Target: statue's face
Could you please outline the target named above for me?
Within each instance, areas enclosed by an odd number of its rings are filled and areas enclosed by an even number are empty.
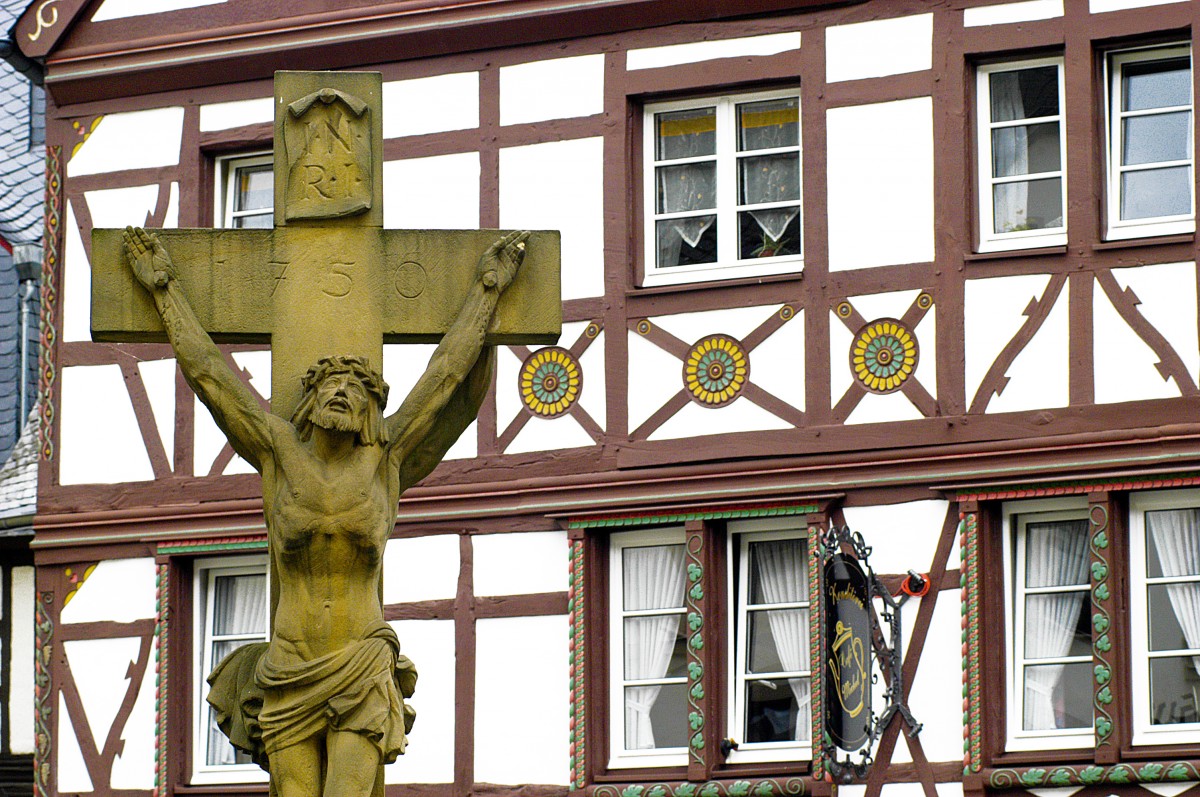
[[[359,432],[363,427],[367,414],[368,404],[371,398],[361,379],[351,372],[334,372],[327,375],[316,387],[316,399],[311,421],[317,426],[338,431]]]

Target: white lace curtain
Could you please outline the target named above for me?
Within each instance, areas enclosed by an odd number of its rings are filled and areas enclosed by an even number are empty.
[[[802,555],[803,547],[799,539],[755,543],[752,548],[756,574],[766,603],[774,604],[804,602],[808,600],[807,570]],[[779,609],[766,612],[778,656],[784,669],[791,671],[808,670],[809,614],[808,609]],[[789,678],[788,682],[798,705],[795,736],[796,741],[808,741],[811,735],[811,709],[810,682],[808,678]]]
[[[1162,574],[1167,577],[1180,577],[1200,574],[1200,524],[1197,509],[1147,512],[1147,526],[1155,544]],[[1189,648],[1200,648],[1200,581],[1165,585],[1169,600]],[[1192,666],[1200,675],[1200,656],[1192,656]]]
[[[213,646],[212,667],[236,648],[253,640],[223,640],[219,638],[227,635],[256,634],[260,639],[264,630],[267,611],[267,585],[265,575],[219,576],[213,580],[213,622],[211,631],[216,640],[209,642]],[[248,763],[248,759],[238,760],[238,754],[218,727],[210,709],[209,714],[208,747],[206,759],[209,765],[229,765],[239,763]]]
[[[1029,153],[1028,130],[1023,124],[992,131],[993,176],[1010,176],[1029,173]],[[993,192],[995,231],[1008,232],[1027,222],[1029,182],[1019,181],[1005,184]],[[1025,114],[1017,72],[993,74],[990,84],[993,119],[1014,120],[1024,118]]]
[[[623,549],[623,572],[624,610],[631,611],[682,607],[684,591],[683,549],[681,545]],[[678,636],[682,614],[672,614],[627,618],[624,622],[624,667],[626,680],[660,679],[665,677]],[[651,711],[659,696],[661,684],[625,687],[626,749],[651,749],[656,747]]]
[[[1026,588],[1087,584],[1087,525],[1075,521],[1028,524],[1026,536]],[[1061,658],[1068,654],[1086,593],[1082,591],[1027,595],[1025,609],[1025,659]],[[1066,665],[1059,663],[1027,666],[1024,671],[1024,705],[1023,726],[1027,731],[1059,728],[1056,716],[1054,696],[1059,687]]]
[[[657,175],[658,189],[660,193],[661,213],[674,213],[715,208],[716,176],[715,163],[711,161],[659,167]],[[658,233],[659,259],[657,263],[661,266],[679,265],[682,242],[693,248],[698,247],[704,234],[715,221],[715,215],[706,215],[660,221],[669,231],[665,234]]]

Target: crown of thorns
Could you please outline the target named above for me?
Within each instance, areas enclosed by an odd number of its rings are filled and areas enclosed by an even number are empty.
[[[359,379],[368,392],[377,397],[381,408],[386,406],[390,388],[379,373],[370,367],[366,359],[358,356],[333,356],[322,358],[310,368],[301,381],[305,392],[311,391],[328,376],[339,373],[351,373]]]

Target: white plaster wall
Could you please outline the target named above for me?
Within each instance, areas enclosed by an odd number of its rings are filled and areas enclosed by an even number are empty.
[[[158,14],[172,11],[224,3],[227,0],[105,0],[90,21],[95,22],[154,14]]]
[[[605,357],[605,332],[600,332],[579,358],[580,366],[584,376],[583,387],[578,401],[580,406],[602,430],[607,426],[606,408],[607,404]],[[569,338],[564,335],[562,341],[569,342]]]
[[[445,599],[456,597],[460,563],[459,535],[445,534],[414,538],[389,539],[384,554],[384,571],[383,600],[386,604]]]
[[[918,341],[919,349],[919,359],[913,375],[935,400],[938,396],[937,365],[938,361],[937,352],[937,309],[935,305],[927,311],[921,322],[917,324],[913,331]]]
[[[113,483],[153,479],[153,473],[119,366],[114,365],[78,366],[63,369],[62,376],[60,467],[60,484]]]
[[[263,97],[253,99],[232,101],[202,105],[199,110],[199,131],[206,132],[221,130],[253,124],[274,123],[274,97]]]
[[[553,616],[483,619],[477,621],[477,659],[475,715],[475,781],[480,783],[565,785],[569,782],[568,759],[568,711],[570,704],[567,649],[569,630],[566,614]],[[524,754],[515,754],[511,746],[496,743],[503,739],[517,739]]]
[[[842,509],[847,523],[853,530],[862,532],[873,549],[870,559],[873,569],[880,574],[901,574],[913,569],[921,573],[929,572],[947,512],[948,502],[940,500],[928,500],[889,505],[850,507]],[[952,560],[949,567],[958,567],[958,560]]]
[[[86,768],[74,728],[67,710],[64,698],[60,692],[58,708],[58,730],[55,748],[57,770],[53,773],[58,794],[93,792],[94,788]]]
[[[885,394],[866,393],[847,417],[844,423],[851,425],[919,420],[924,416],[911,401],[901,392]]]
[[[850,388],[854,380],[849,363],[849,352],[855,336],[831,310],[829,314],[830,344],[829,356],[830,392],[831,406],[835,406]]]
[[[218,455],[226,443],[226,439],[214,421],[208,409],[196,398],[194,402],[193,455],[193,471],[196,476],[207,476]],[[255,472],[250,464],[235,453],[222,473],[226,475]]]
[[[1064,14],[1063,0],[1026,0],[1022,2],[965,8],[963,12],[964,27],[972,27],[1030,21],[1060,17]]]
[[[74,679],[92,736],[99,748],[103,746],[127,692],[129,681],[127,673],[137,659],[141,642],[136,636],[111,639],[70,640],[63,643],[63,649]]]
[[[144,361],[138,364],[139,371],[148,396],[156,427],[169,463],[174,467],[175,397],[176,375],[176,363],[173,358],[168,360]]]
[[[586,447],[597,443],[574,418],[567,414],[553,419],[531,417],[504,451],[508,454],[516,454]]]
[[[106,115],[67,164],[67,177],[134,169],[170,166],[179,162],[184,112],[183,107],[168,107]],[[105,0],[107,4],[118,0]]]
[[[796,31],[740,38],[706,41],[629,50],[626,54],[626,66],[628,70],[637,70],[663,67],[718,59],[774,55],[779,53],[801,49],[801,33]]]
[[[886,783],[882,786],[881,793],[881,797],[924,797],[924,789],[922,783]],[[839,789],[839,795],[843,791]]]
[[[383,136],[389,138],[474,128],[479,124],[478,72],[463,72],[413,79],[385,82],[382,88],[383,110]]]
[[[932,67],[932,13],[903,17],[828,27],[826,31],[826,79],[829,83],[927,70]]]
[[[72,200],[67,200],[65,235],[64,270],[62,293],[63,341],[90,341],[90,297],[91,269],[79,229]]]
[[[1099,13],[1129,9],[1171,4],[1182,0],[1090,0],[1089,9],[1092,13]]]
[[[500,125],[508,125],[598,114],[603,111],[604,54],[593,54],[533,62],[503,67],[499,69],[500,111]]]
[[[602,295],[604,290],[603,195],[603,139],[595,137],[500,149],[499,157],[499,221],[502,228],[561,230],[562,297],[566,300]]]
[[[138,226],[146,226],[156,206],[161,188],[156,184],[144,185],[89,191],[85,194],[94,229],[121,228],[129,225]]]
[[[635,331],[631,329],[628,333],[628,374],[627,399],[628,427],[631,432],[635,430],[664,404],[683,389],[682,362],[652,343]]]
[[[450,783],[454,780],[455,653],[454,620],[408,620],[391,623],[401,642],[402,652],[413,660],[419,673],[418,687],[410,702],[418,713],[406,753],[385,769],[385,782],[390,783]]]
[[[1064,288],[1047,318],[1037,333],[1016,358],[1006,373],[1010,381],[1001,393],[993,398],[988,406],[988,413],[996,413],[1065,406],[1069,405],[1069,291]]]
[[[931,624],[910,694],[909,705],[915,716],[924,726],[919,738],[927,759],[932,762],[961,761],[963,740],[961,681],[961,603],[959,590],[944,590],[939,593]],[[904,609],[904,621],[911,626],[917,614],[906,605]],[[958,562],[951,560],[949,567],[957,567]]]
[[[853,296],[847,299],[861,316],[869,322],[881,318],[887,317],[899,319],[911,306],[921,292],[920,290],[906,290]]]
[[[1187,782],[1183,783],[1172,783],[1142,784],[1142,788],[1162,797],[1175,797],[1194,786],[1196,782]],[[1048,789],[1044,790],[1040,789],[1036,790],[1029,790],[1040,797],[1069,797],[1081,788],[1069,790],[1065,789],[1055,790]],[[1039,792],[1059,792],[1056,794],[1039,794]]]
[[[1049,276],[1036,274],[966,281],[964,303],[965,313],[965,386],[968,405],[972,402],[986,373],[996,358],[1025,322],[1024,311],[1030,302],[1041,297],[1049,283]]]
[[[472,536],[474,593],[480,596],[495,596],[567,591],[568,547],[566,531],[549,531],[476,535]]]
[[[827,113],[829,270],[833,271],[931,261],[934,256],[933,216],[932,101],[928,96],[911,99],[831,109]]]
[[[157,646],[157,638],[152,643],[148,665],[145,670],[135,703],[125,726],[122,736],[124,747],[114,760],[109,784],[115,789],[154,789],[154,774],[156,727],[155,723],[156,677],[154,664]]]
[[[1181,393],[1173,377],[1165,380],[1155,365],[1160,359],[1153,351],[1122,318],[1098,284],[1094,282],[1093,299],[1093,348],[1095,391],[1095,402],[1099,404],[1148,399],[1178,397]],[[1184,354],[1185,361],[1191,358]]]
[[[122,622],[155,618],[157,613],[156,572],[153,558],[102,559],[96,566],[60,613],[60,624],[107,621]]]
[[[34,752],[34,638],[35,596],[34,567],[13,567],[12,588],[12,610],[13,616],[10,649],[12,655],[10,663],[11,699],[7,708],[11,752],[18,754]]]
[[[961,781],[955,782],[939,783],[935,785],[938,797],[963,797],[964,794]]]
[[[804,310],[798,310],[794,316],[752,351],[753,365],[752,375],[754,383],[774,396],[800,410],[804,410],[806,398],[805,393],[805,345]]]
[[[778,311],[779,306],[754,306],[660,316],[649,318],[651,323],[668,332],[689,346],[707,335],[718,333],[729,335],[740,340],[746,337]],[[752,374],[756,363],[752,363]]]
[[[1200,379],[1200,341],[1197,328],[1197,277],[1196,264],[1192,262],[1160,264],[1113,270],[1113,275],[1121,289],[1132,289],[1139,301],[1138,312],[1163,335],[1183,361],[1193,380]]]
[[[751,402],[744,395],[730,403],[717,408],[703,407],[691,401],[649,436],[649,440],[675,439],[720,434],[730,434],[754,431],[764,431],[794,428],[792,424]],[[753,380],[753,367],[750,374]]]
[[[479,193],[480,163],[477,151],[430,157],[391,161],[383,163],[384,193],[384,227],[396,229],[473,229],[479,226]]]

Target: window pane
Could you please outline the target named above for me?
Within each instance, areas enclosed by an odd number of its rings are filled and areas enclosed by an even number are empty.
[[[687,685],[683,683],[653,686],[625,687],[625,747],[631,750],[685,747],[687,743]]]
[[[233,218],[233,227],[242,229],[253,228],[272,228],[274,225],[273,214],[267,213],[235,217]]]
[[[1024,695],[1023,730],[1046,730],[1090,727],[1092,723],[1092,702],[1093,690],[1091,672],[1092,663],[1088,661],[1063,665],[1042,665],[1024,668]]]
[[[266,577],[260,574],[215,577],[213,616],[213,631],[214,635],[239,634],[264,634],[267,626],[266,614],[267,598]]]
[[[268,208],[273,207],[273,168],[271,164],[265,164],[260,166],[239,168],[237,172],[237,187],[235,192],[234,211]]]
[[[650,680],[673,677],[682,677],[686,675],[686,638],[683,626],[683,614],[627,618],[624,622],[624,680]]]
[[[1028,595],[1025,600],[1025,657],[1029,659],[1048,658],[1060,658],[1066,656],[1085,656],[1091,654],[1091,622],[1090,605],[1084,592],[1059,593]]]
[[[213,668],[232,652],[241,647],[248,644],[252,644],[257,641],[263,641],[265,636],[257,640],[250,639],[244,640],[233,640],[217,641],[212,643],[212,663]],[[207,676],[207,672],[203,675]]]
[[[1061,151],[1059,139],[1059,126],[1056,122],[1031,125],[1022,125],[992,130],[993,177],[1004,177],[1061,171]]]
[[[793,147],[799,145],[799,133],[798,98],[792,97],[779,99],[740,104],[737,106],[738,128],[738,150],[743,151],[782,147]]]
[[[1123,128],[1123,141],[1122,164],[1129,165],[1189,159],[1188,147],[1191,122],[1191,112],[1179,112],[1125,118],[1122,122]]]
[[[658,213],[673,213],[714,208],[716,199],[716,163],[711,161],[699,163],[660,167],[656,168],[657,190]]]
[[[808,609],[787,609],[785,610],[757,611],[749,613],[749,630],[747,658],[749,673],[795,672],[809,670],[809,639],[810,635],[809,614]]]
[[[1192,187],[1191,182],[1191,169],[1187,166],[1128,172],[1123,174],[1121,180],[1121,219],[1126,220],[1189,214],[1191,210]]]
[[[1190,58],[1181,58],[1125,64],[1122,69],[1122,110],[1128,111],[1163,107],[1191,105],[1192,95]]]
[[[716,262],[717,242],[716,216],[702,216],[681,219],[661,220],[656,223],[658,267],[666,267],[710,263]]]
[[[800,220],[800,207],[797,206],[762,210],[739,212],[739,258],[744,259],[790,255],[799,255],[801,251]]]
[[[750,542],[749,593],[752,605],[805,602],[809,599],[806,555],[807,541],[801,538]]]
[[[807,741],[811,736],[810,691],[809,678],[753,680],[746,684],[746,726],[744,730],[744,738],[747,743]]]
[[[800,195],[799,158],[798,153],[784,153],[782,154],[743,158],[739,160],[739,203],[744,204],[755,204],[793,200],[798,200]]]
[[[715,107],[701,108],[655,114],[656,132],[656,160],[662,160],[705,156],[715,154],[716,124]]]
[[[251,757],[233,747],[226,736],[218,727],[215,709],[209,707],[208,716],[207,752],[205,758],[206,764],[210,766],[238,765],[252,763]]]
[[[629,548],[623,550],[623,582],[624,610],[629,611],[682,607],[684,586],[683,559],[683,544]]]
[[[1147,539],[1148,554],[1147,559],[1147,575],[1152,578],[1200,575],[1200,509],[1186,509],[1150,511],[1146,513]]]
[[[1200,581],[1175,584],[1148,585],[1148,618],[1150,634],[1150,649],[1154,651],[1200,649]],[[1181,620],[1191,629],[1193,637],[1190,641]]]
[[[1058,115],[1058,70],[1055,65],[1004,72],[995,72],[990,75],[991,122],[999,122]]]
[[[1063,227],[1061,178],[996,184],[993,189],[994,233],[1006,233],[1042,229],[1054,229]]]
[[[1026,586],[1030,588],[1075,585],[1084,585],[1088,583],[1087,566],[1088,560],[1087,543],[1088,521],[1084,519],[1059,521],[1031,522],[1026,525]]]
[[[1200,712],[1197,707],[1200,702],[1200,656],[1189,656],[1153,659],[1150,663],[1150,685],[1151,723],[1157,725],[1200,722]]]

